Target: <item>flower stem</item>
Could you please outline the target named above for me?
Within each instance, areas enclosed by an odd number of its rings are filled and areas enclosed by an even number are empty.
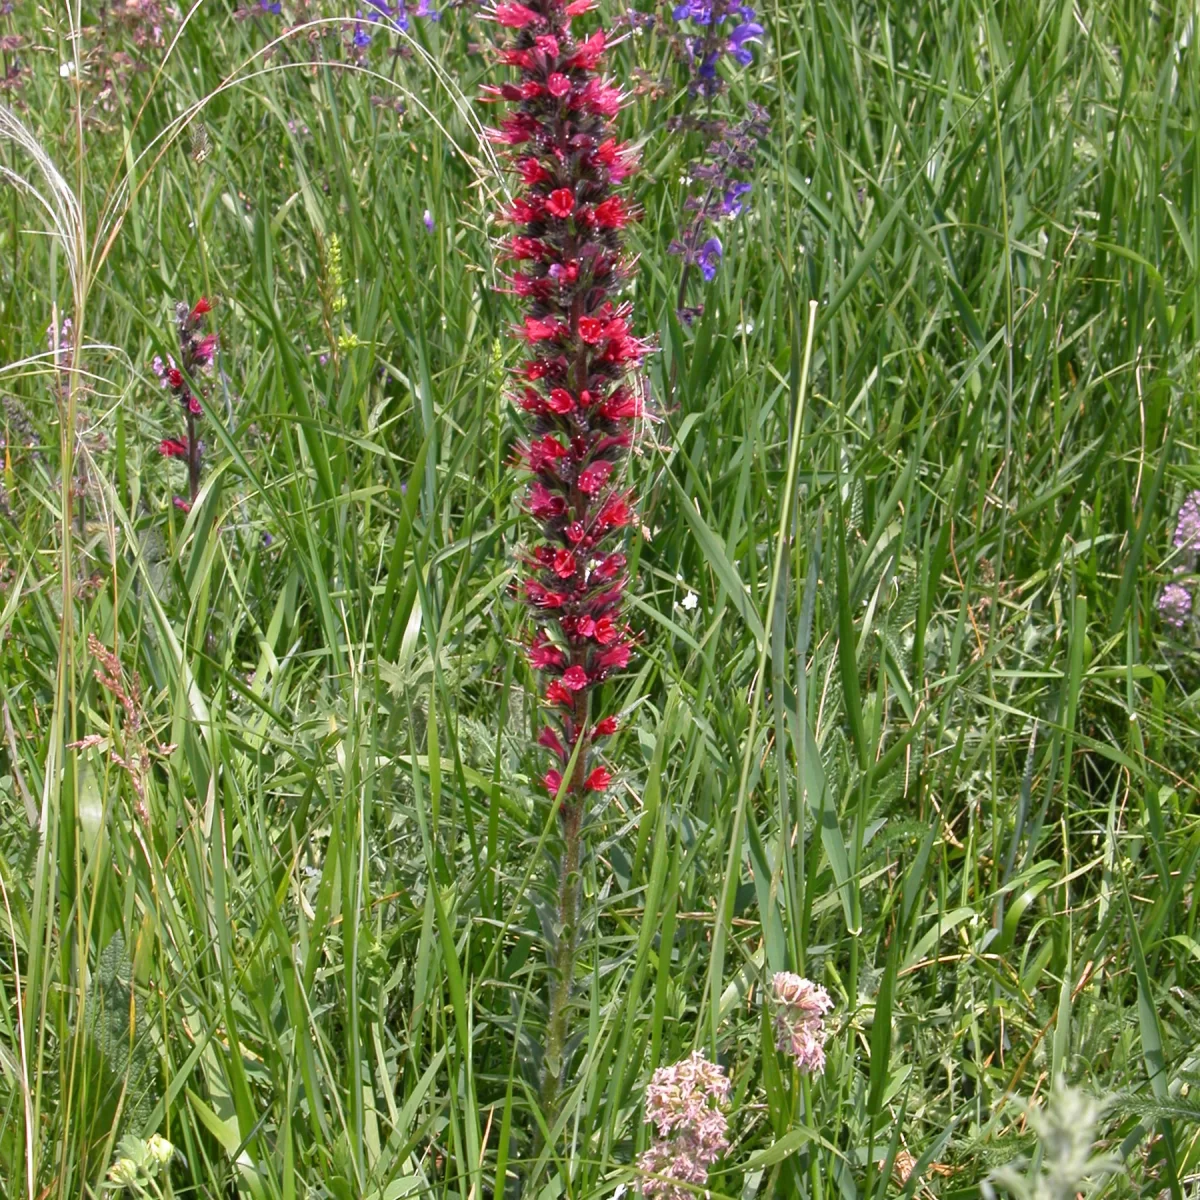
[[[577,933],[579,907],[581,846],[585,801],[584,782],[588,748],[586,744],[580,746],[568,791],[562,802],[561,816],[564,847],[558,891],[558,938],[553,957],[554,977],[552,985],[542,1092],[543,1117],[551,1128],[557,1117],[562,1087],[566,1072],[565,1051],[570,1032],[569,1013],[578,942]]]
[[[199,491],[201,470],[199,441],[197,435],[195,415],[188,409],[186,414],[187,428],[187,456],[189,480],[189,501],[194,505]]]

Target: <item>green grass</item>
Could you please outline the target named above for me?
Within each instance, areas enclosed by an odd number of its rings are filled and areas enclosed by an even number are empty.
[[[662,37],[627,39],[614,68],[668,81],[636,95],[620,120],[643,150],[636,321],[660,346],[648,373],[661,412],[634,467],[644,499],[634,611],[645,640],[610,699],[629,716],[614,751],[621,782],[589,828],[575,1027],[582,1039],[555,1129],[537,1131],[555,831],[529,735],[534,713],[510,583],[522,522],[505,385],[513,310],[497,292],[489,216],[505,183],[479,136],[482,25],[464,10],[415,30],[420,53],[398,60],[377,40],[360,71],[310,63],[307,40],[268,48],[268,18],[235,22],[223,0],[200,2],[171,50],[136,47],[114,17],[20,3],[0,31],[25,35],[18,115],[79,206],[49,214],[16,185],[0,192],[0,386],[5,416],[0,764],[0,1191],[11,1197],[98,1196],[121,1136],[159,1131],[180,1149],[169,1184],[177,1197],[601,1197],[635,1185],[631,1164],[648,1139],[640,1098],[652,1070],[698,1048],[720,1055],[734,1080],[733,1148],[711,1180],[714,1197],[972,1197],[990,1169],[1032,1148],[1020,1104],[1059,1074],[1116,1100],[1102,1134],[1127,1167],[1106,1189],[1180,1198],[1200,1169],[1196,1101],[1199,666],[1193,637],[1168,637],[1155,612],[1178,502],[1200,483],[1196,358],[1200,335],[1200,77],[1192,6],[1142,0],[962,0],[769,6],[767,43],[729,91],[734,110],[754,98],[772,117],[749,214],[723,232],[728,254],[693,331],[674,320],[678,261],[668,256],[688,149],[664,125],[682,96]],[[208,400],[206,488],[188,518],[170,506],[183,472],[155,452],[177,420],[148,363],[171,350],[174,302],[216,295],[222,373]],[[802,1085],[774,1050],[763,986],[781,968],[824,982],[837,1002],[825,1076]],[[62,393],[42,351],[53,311],[70,313],[87,346]],[[140,681],[141,730],[94,676],[92,634]],[[0,165],[49,196],[50,185],[28,147],[5,138]],[[104,55],[123,48],[144,64],[100,99]],[[890,1165],[899,1151],[945,1166],[898,1185]],[[344,311],[328,263],[335,234],[342,256]]]

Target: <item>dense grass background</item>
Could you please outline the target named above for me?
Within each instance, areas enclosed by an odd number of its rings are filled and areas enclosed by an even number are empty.
[[[649,382],[661,412],[635,465],[646,527],[632,543],[643,651],[612,694],[629,719],[615,752],[622,778],[589,830],[573,1080],[554,1130],[539,1129],[537,1091],[555,831],[530,739],[533,710],[509,585],[522,524],[504,386],[512,309],[496,292],[490,214],[505,182],[478,135],[487,28],[467,9],[420,26],[402,58],[383,37],[352,67],[339,24],[280,43],[278,17],[235,18],[222,0],[163,18],[164,44],[138,46],[131,10],[19,4],[0,23],[15,115],[34,139],[0,146],[0,389],[5,405],[0,778],[0,1190],[12,1198],[98,1195],[121,1135],[161,1132],[181,1151],[166,1185],[179,1197],[607,1196],[635,1183],[630,1164],[647,1140],[640,1099],[650,1072],[698,1047],[720,1056],[734,1079],[733,1149],[712,1180],[715,1196],[972,1196],[989,1169],[1031,1148],[1020,1099],[1044,1095],[1056,1072],[1117,1100],[1102,1133],[1128,1167],[1110,1189],[1180,1198],[1198,1171],[1196,1081],[1197,659],[1193,633],[1168,637],[1154,611],[1179,500],[1200,482],[1195,354],[1200,337],[1200,82],[1194,5],[1135,0],[769,4],[756,65],[729,78],[732,111],[754,98],[772,114],[750,213],[723,232],[728,256],[692,331],[674,320],[678,262],[668,256],[689,148],[664,127],[681,102],[680,72],[660,34],[627,38],[613,66],[636,92],[621,125],[641,146],[638,323],[659,342]],[[171,507],[184,471],[156,454],[178,419],[148,364],[173,348],[173,303],[219,296],[220,370],[205,413],[206,487],[190,517]],[[762,984],[778,968],[821,980],[837,1001],[826,1075],[803,1086],[773,1049]],[[83,346],[60,377],[43,350],[52,314],[69,314]],[[97,678],[93,637],[118,655],[141,722]],[[906,1184],[892,1166],[901,1151],[921,1162]],[[338,15],[311,2],[287,20]]]

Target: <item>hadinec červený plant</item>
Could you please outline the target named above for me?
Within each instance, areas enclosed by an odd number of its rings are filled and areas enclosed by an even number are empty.
[[[197,420],[203,413],[203,407],[190,386],[199,373],[211,369],[218,342],[217,333],[201,334],[204,317],[211,312],[212,305],[204,296],[193,307],[182,301],[176,305],[176,321],[181,357],[179,365],[170,354],[166,365],[157,357],[152,368],[179,402],[185,419],[185,438],[166,437],[160,442],[159,450],[163,457],[185,459],[188,471],[189,499],[175,496],[174,505],[185,513],[189,513],[199,494],[202,462],[202,445],[198,432]]]
[[[502,241],[502,255],[512,266],[508,288],[525,303],[524,319],[514,332],[527,343],[530,355],[517,374],[516,402],[528,417],[527,435],[517,453],[532,477],[527,506],[539,533],[520,553],[523,597],[534,617],[528,660],[545,681],[546,722],[538,740],[558,761],[542,782],[558,803],[563,845],[543,1090],[545,1108],[553,1113],[565,1072],[569,1005],[577,936],[581,837],[591,798],[610,787],[611,773],[597,758],[597,744],[617,730],[616,716],[593,712],[593,698],[608,676],[630,662],[632,635],[622,608],[629,575],[620,543],[634,516],[633,499],[620,474],[643,410],[638,374],[647,346],[630,332],[631,307],[619,299],[633,267],[624,250],[622,230],[634,213],[617,190],[633,170],[634,154],[614,136],[612,124],[623,96],[599,71],[607,42],[603,29],[577,39],[571,21],[593,8],[593,0],[534,0],[495,5],[494,19],[514,32],[499,58],[518,72],[520,81],[486,89],[490,97],[513,103],[492,137],[507,148],[522,187],[502,216],[515,230]]]

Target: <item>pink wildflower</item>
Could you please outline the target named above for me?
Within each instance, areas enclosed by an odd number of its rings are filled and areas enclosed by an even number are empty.
[[[775,1023],[777,1049],[794,1057],[798,1070],[807,1074],[821,1074],[825,1065],[824,1045],[826,1034],[824,1015],[834,1007],[826,989],[793,973],[779,972],[774,975],[772,985],[776,1004]]]
[[[638,1157],[637,1168],[647,1176],[641,1186],[645,1197],[661,1197],[665,1200],[694,1200],[697,1189],[706,1186],[709,1168],[728,1149],[728,1122],[724,1112],[730,1094],[730,1082],[720,1065],[709,1062],[701,1052],[695,1050],[688,1058],[672,1066],[656,1069],[646,1092],[646,1120],[654,1124],[658,1135],[648,1150]]]

